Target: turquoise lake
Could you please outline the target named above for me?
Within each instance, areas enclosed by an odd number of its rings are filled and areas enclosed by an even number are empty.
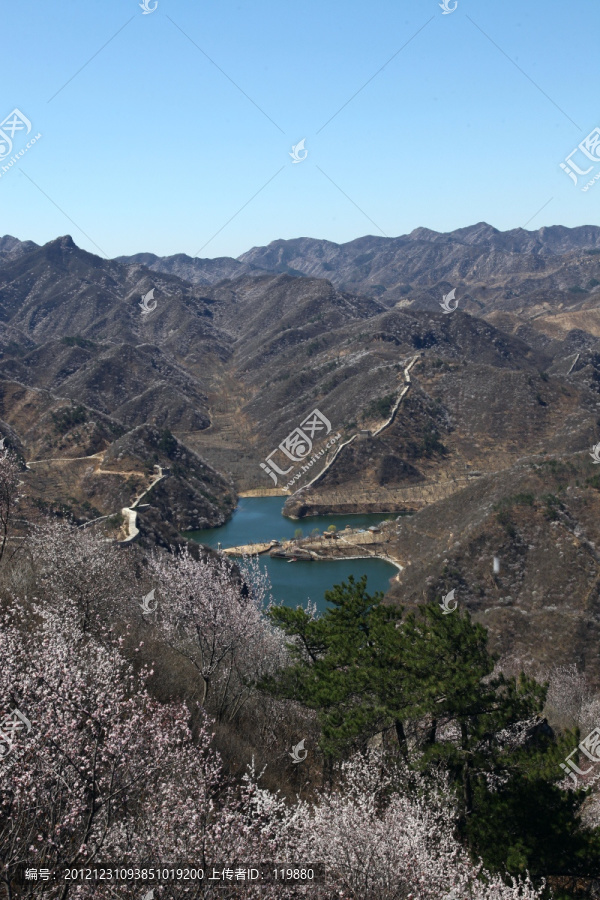
[[[311,517],[297,521],[282,517],[284,498],[278,497],[240,498],[238,506],[231,520],[222,527],[191,532],[188,537],[216,549],[219,543],[222,548],[272,540],[290,540],[300,530],[306,537],[316,528],[322,533],[332,523],[339,531],[349,524],[353,528],[367,528],[386,519],[396,519],[396,514],[325,516]],[[262,555],[258,560],[270,576],[273,598],[290,606],[305,605],[309,599],[315,602],[320,612],[326,607],[324,592],[352,575],[357,578],[367,574],[367,591],[388,591],[390,579],[399,571],[392,564],[380,559],[363,559],[305,562],[291,562]]]

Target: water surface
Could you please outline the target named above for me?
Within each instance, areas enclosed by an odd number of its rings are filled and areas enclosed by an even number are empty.
[[[300,532],[306,537],[316,528],[321,533],[333,524],[340,531],[348,524],[353,528],[367,528],[386,519],[394,519],[397,514],[334,515],[311,517],[297,521],[286,518],[281,514],[285,498],[277,497],[241,498],[232,519],[224,526],[189,533],[190,538],[216,549],[220,543],[221,548],[264,542],[274,539],[282,541],[292,539]],[[263,555],[259,559],[260,564],[269,574],[274,599],[290,606],[305,605],[308,599],[314,601],[321,612],[326,606],[324,592],[345,580],[352,574],[356,579],[367,574],[367,588],[370,593],[389,590],[389,580],[399,571],[391,564],[381,559],[362,559],[307,562],[303,561],[292,562]]]

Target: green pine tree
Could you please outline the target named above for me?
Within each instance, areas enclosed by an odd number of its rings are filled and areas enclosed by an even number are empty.
[[[392,733],[404,760],[426,774],[443,769],[455,794],[458,808],[457,829],[472,850],[490,869],[513,874],[591,874],[600,871],[600,831],[582,828],[578,815],[585,796],[558,788],[564,775],[558,766],[579,738],[570,734],[558,740],[541,715],[547,688],[524,675],[512,679],[494,671],[496,659],[488,650],[486,630],[459,611],[445,616],[436,601],[406,615],[400,607],[383,603],[383,594],[368,595],[365,578],[351,579],[325,594],[329,608],[318,618],[301,609],[272,608],[271,619],[290,638],[291,665],[261,685],[276,696],[293,699],[317,711],[321,727],[321,748],[328,763],[366,745],[377,733]]]

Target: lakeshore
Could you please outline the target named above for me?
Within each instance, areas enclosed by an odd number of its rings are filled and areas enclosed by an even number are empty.
[[[326,532],[321,535],[283,541],[273,540],[262,542],[254,542],[233,547],[224,548],[222,552],[231,557],[256,556],[268,553],[272,557],[297,561],[302,560],[308,561],[358,559],[381,559],[395,566],[400,573],[404,567],[399,560],[391,556],[384,548],[390,540],[392,529],[384,522],[381,528],[366,529],[354,529],[350,526],[339,532]]]
[[[242,497],[232,518],[224,526],[192,533],[190,537],[224,553],[231,558],[255,557],[270,578],[275,599],[288,605],[305,604],[308,598],[314,600],[322,611],[325,607],[323,597],[325,592],[351,575],[357,579],[366,574],[368,590],[388,592],[393,579],[397,578],[403,567],[402,561],[390,555],[390,538],[397,528],[394,514],[388,514],[388,521],[384,521],[386,514],[368,514],[315,516],[298,521],[283,516],[281,494],[263,497]],[[334,526],[335,532],[327,530]]]

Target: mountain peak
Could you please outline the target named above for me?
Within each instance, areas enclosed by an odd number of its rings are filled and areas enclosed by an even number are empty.
[[[7,261],[14,259],[32,250],[38,249],[38,245],[30,241],[22,241],[10,235],[5,235],[0,238],[0,259]]]
[[[430,240],[434,239],[439,238],[441,233],[424,227],[420,227],[413,229],[408,236],[412,240]]]
[[[45,246],[49,248],[65,250],[74,250],[78,249],[71,236],[69,235],[65,235],[57,238],[52,241],[48,242]]]
[[[489,239],[501,233],[497,229],[485,222],[481,222],[455,230],[452,234],[457,236],[468,243],[478,243]]]

